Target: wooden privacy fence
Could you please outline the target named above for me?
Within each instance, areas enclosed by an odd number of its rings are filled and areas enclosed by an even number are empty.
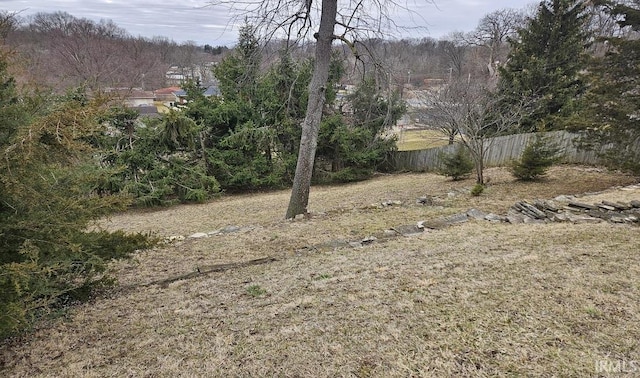
[[[535,139],[537,133],[527,133],[488,138],[485,142],[485,167],[501,166],[519,158],[527,145]],[[400,171],[428,171],[437,170],[441,165],[440,155],[454,152],[457,144],[421,150],[409,151],[398,151],[393,153],[393,162],[396,169]],[[580,135],[562,131],[544,132],[550,142],[554,143],[560,148],[562,157],[560,161],[566,163],[597,164],[601,161],[595,151],[585,151],[577,149],[574,142]]]

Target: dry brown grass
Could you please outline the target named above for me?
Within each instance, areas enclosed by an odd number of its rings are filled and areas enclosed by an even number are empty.
[[[248,228],[239,232],[180,242],[137,254],[134,259],[112,264],[122,288],[107,297],[70,309],[66,316],[0,348],[1,375],[20,377],[186,376],[389,377],[597,376],[597,361],[640,363],[640,282],[640,237],[637,226],[602,224],[583,225],[563,224],[517,225],[472,222],[414,236],[385,239],[363,248],[339,247],[316,250],[303,248],[334,240],[356,240],[396,226],[475,208],[503,213],[518,199],[550,198],[563,194],[607,191],[582,197],[582,201],[640,199],[640,191],[617,191],[608,187],[633,183],[633,178],[580,166],[555,167],[546,182],[518,184],[502,169],[489,169],[490,185],[484,195],[472,198],[467,192],[473,181],[451,182],[440,176],[425,174],[381,176],[364,183],[312,189],[310,219],[292,222],[282,220],[289,191],[227,197],[205,204],[117,215],[104,225],[108,228],[158,232],[161,236],[184,235],[235,225]],[[139,285],[193,271],[199,266],[247,260],[267,255],[279,258],[273,263],[236,269],[173,283],[166,287]],[[415,204],[416,197],[433,194],[438,206],[426,207]],[[403,205],[378,208],[370,206],[388,200],[401,200]]]
[[[399,151],[407,151],[438,147],[443,146],[448,144],[448,137],[439,130],[410,130],[402,130],[398,135],[398,139],[397,146]]]

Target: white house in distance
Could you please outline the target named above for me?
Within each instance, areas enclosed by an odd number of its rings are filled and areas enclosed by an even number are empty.
[[[200,64],[196,64],[186,67],[176,66],[178,65],[171,66],[165,75],[166,80],[169,85],[179,85],[188,80],[193,80],[205,83],[214,81],[213,69],[217,62],[207,62]]]

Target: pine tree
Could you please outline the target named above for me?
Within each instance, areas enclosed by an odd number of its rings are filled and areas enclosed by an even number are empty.
[[[240,28],[238,44],[233,53],[223,59],[221,63],[214,68],[214,74],[219,83],[219,87],[222,95],[226,100],[242,100],[250,104],[252,103],[256,89],[256,84],[262,59],[259,41],[256,36],[256,31],[254,25],[246,24]]]
[[[107,173],[95,161],[96,152],[91,144],[92,135],[103,131],[99,122],[101,110],[97,99],[90,101],[76,93],[60,98],[48,98],[24,95],[18,92],[8,69],[7,56],[0,54],[0,161],[0,339],[27,327],[34,318],[66,300],[82,299],[102,280],[107,261],[148,245],[146,236],[102,231],[87,231],[91,222],[116,210],[124,209],[129,200],[124,197],[104,195],[97,190],[98,182]]]
[[[640,175],[640,115],[638,111],[640,107],[640,40],[638,36],[640,32],[640,0],[634,2],[605,2],[605,10],[618,19],[618,24],[623,32],[606,39],[608,50],[604,57],[595,58],[589,68],[590,90],[584,101],[586,105],[584,110],[576,119],[578,126],[588,132],[581,140],[583,147],[591,147],[601,151],[604,146],[603,158],[613,167]]]
[[[454,152],[447,154],[439,155],[442,165],[438,173],[450,177],[455,181],[467,178],[473,172],[475,165],[466,146],[459,143]]]
[[[587,18],[584,12],[584,2],[568,0],[547,0],[540,3],[536,16],[529,20],[527,27],[519,30],[517,39],[511,39],[512,49],[505,66],[500,68],[500,79],[498,85],[499,94],[505,98],[502,105],[505,109],[527,97],[533,101],[531,114],[520,122],[524,132],[559,129],[563,128],[562,118],[570,114],[576,99],[584,90],[584,85],[579,76],[579,71],[585,67],[586,57],[587,36],[584,28]]]
[[[511,172],[518,180],[525,181],[530,181],[537,180],[545,176],[546,172],[552,165],[558,161],[560,149],[543,135],[538,135],[533,141],[526,146],[519,160],[515,161],[511,166]]]

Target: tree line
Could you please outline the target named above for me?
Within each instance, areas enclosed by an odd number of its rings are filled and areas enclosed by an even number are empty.
[[[186,69],[209,62],[219,62],[234,47],[205,45],[199,46],[192,42],[179,44],[165,37],[144,38],[131,36],[126,30],[109,20],[95,21],[76,17],[66,12],[36,13],[28,18],[12,13],[12,27],[8,28],[4,43],[22,56],[21,73],[15,77],[20,82],[30,82],[37,86],[62,92],[71,87],[85,86],[90,89],[111,87],[156,89],[168,86],[165,76],[171,65]],[[423,87],[433,81],[468,75],[476,76],[483,75],[487,69],[487,63],[504,58],[507,48],[504,37],[522,24],[523,12],[506,10],[485,17],[478,27],[478,31],[467,34],[456,32],[439,39],[429,37],[394,40],[371,37],[360,41],[363,50],[369,51],[377,59],[365,61],[371,71],[375,65],[382,66],[389,75],[389,80],[396,85],[409,83],[415,87]],[[279,59],[279,51],[286,47],[286,41],[279,39],[261,41],[263,69]],[[345,53],[346,70],[343,75],[343,82],[357,82],[362,73],[354,68],[356,61],[353,55],[346,57],[351,50],[345,45],[333,47]],[[291,55],[295,58],[313,58],[312,44],[305,42],[297,45]],[[490,30],[489,23],[493,23],[494,30]]]
[[[12,18],[12,27],[7,30],[4,43],[21,56],[22,60],[20,76],[15,77],[21,82],[30,82],[42,89],[52,89],[61,94],[69,88],[83,86],[92,90],[104,89],[108,87],[123,88],[142,88],[148,90],[155,90],[166,86],[166,73],[172,65],[186,69],[209,62],[218,60],[230,49],[225,46],[199,46],[192,42],[179,44],[165,37],[146,38],[133,36],[110,20],[95,21],[77,17],[65,12],[40,13],[27,17],[22,17],[18,14],[6,14]]]

